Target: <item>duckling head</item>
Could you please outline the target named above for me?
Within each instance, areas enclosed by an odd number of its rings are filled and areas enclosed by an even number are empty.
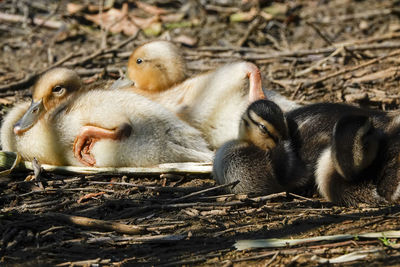
[[[41,118],[48,112],[58,107],[70,97],[72,93],[78,91],[81,87],[81,81],[78,75],[74,71],[64,68],[55,68],[43,74],[35,84],[33,88],[32,99],[31,105],[19,121],[14,126],[14,133],[19,136],[28,130]]]
[[[267,150],[274,148],[280,141],[288,138],[288,128],[285,116],[279,106],[273,102],[268,100],[263,99],[254,102],[250,105],[242,116],[239,128],[239,139],[255,145],[262,149]]]
[[[186,78],[186,66],[185,61],[178,48],[173,43],[166,41],[153,41],[143,45],[134,50],[130,57],[128,62],[127,73],[129,79],[133,81],[138,89],[154,92],[164,91],[172,86],[181,82]]]
[[[374,128],[369,117],[365,116],[345,116],[338,121],[335,125],[333,131],[332,149],[333,161],[336,169],[341,176],[348,179],[354,179],[362,171],[369,166],[375,159],[378,152],[380,140],[380,135],[377,129]]]

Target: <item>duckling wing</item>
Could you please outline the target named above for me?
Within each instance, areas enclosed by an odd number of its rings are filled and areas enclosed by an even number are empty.
[[[215,156],[213,167],[213,176],[218,184],[224,184],[239,181],[239,183],[233,188],[228,190],[233,193],[241,193],[268,194],[285,191],[284,187],[280,185],[271,160],[271,154],[256,147],[237,140],[233,140],[226,143],[218,150]]]

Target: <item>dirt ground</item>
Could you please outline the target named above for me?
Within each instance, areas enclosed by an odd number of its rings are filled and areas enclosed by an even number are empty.
[[[88,86],[105,86],[119,77],[133,48],[149,40],[164,38],[180,43],[192,74],[212,69],[224,63],[241,59],[253,62],[261,68],[264,88],[275,90],[302,104],[320,101],[344,102],[386,110],[397,109],[399,105],[400,37],[400,1],[303,0],[283,1],[232,0],[190,1],[177,0],[131,1],[49,1],[1,0],[0,5],[0,100],[2,117],[17,101],[30,97],[29,88],[40,73],[53,66],[60,65],[76,69]],[[0,179],[0,266],[39,265],[75,266],[150,265],[173,266],[185,265],[262,266],[303,266],[326,265],[323,261],[356,252],[364,254],[364,258],[341,263],[345,265],[396,266],[400,260],[399,239],[381,238],[370,239],[356,238],[361,233],[399,230],[400,206],[369,207],[364,205],[348,208],[336,206],[318,197],[308,198],[287,194],[258,198],[242,195],[227,195],[220,189],[185,197],[191,193],[216,186],[210,176],[177,175],[145,176],[113,176],[97,175],[63,176],[50,173],[43,173],[40,183],[24,180],[33,173],[15,173]],[[236,240],[264,238],[302,238],[338,234],[354,234],[355,238],[348,240],[304,243],[293,247],[236,250],[234,244]],[[127,34],[114,32],[106,27],[100,27],[92,20],[98,13],[109,14],[110,4],[119,12],[127,7],[130,15],[148,19],[137,27],[124,27]],[[82,228],[71,216],[98,219],[102,221]]]

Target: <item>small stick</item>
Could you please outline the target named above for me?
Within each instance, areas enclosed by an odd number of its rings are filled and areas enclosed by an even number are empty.
[[[240,39],[239,40],[236,45],[239,47],[244,46],[242,45],[246,42],[250,35],[255,29],[259,24],[260,20],[259,17],[256,17],[250,24],[247,30],[242,38]]]
[[[142,242],[150,243],[169,242],[182,240],[182,239],[186,238],[186,235],[153,235],[155,236],[151,236],[129,237],[124,237],[126,236],[118,237],[109,237],[91,238],[87,240],[87,243],[96,243],[115,242],[139,242],[144,243]]]
[[[60,201],[58,200],[53,200],[51,201],[43,202],[31,204],[24,204],[20,206],[14,207],[10,207],[4,208],[0,210],[2,212],[9,212],[15,210],[24,210],[40,208],[47,206],[53,206],[60,203]]]
[[[201,207],[210,207],[216,206],[220,207],[229,206],[239,206],[248,204],[250,202],[255,202],[257,203],[279,197],[286,196],[286,192],[282,192],[280,193],[272,194],[264,196],[252,198],[247,198],[242,201],[242,200],[233,201],[225,202],[210,202],[212,203],[206,202],[207,203],[201,202],[179,203],[160,204],[144,206],[143,206],[139,208],[145,210],[148,209],[157,209],[180,208],[184,208],[196,206]]]
[[[182,162],[180,163],[165,163],[149,167],[90,167],[68,166],[59,166],[44,164],[41,165],[42,169],[47,172],[52,172],[62,174],[91,174],[114,175],[130,174],[141,175],[158,175],[168,173],[198,174],[210,174],[212,170],[212,163],[206,162]],[[18,153],[12,152],[0,151],[0,166],[5,169],[9,169],[13,163],[18,161]],[[22,171],[33,170],[32,162],[21,161],[13,171]],[[13,158],[12,162],[9,161]]]
[[[127,39],[119,43],[108,49],[99,49],[93,53],[87,56],[82,58],[77,61],[68,63],[64,65],[70,67],[80,65],[84,64],[97,57],[101,55],[102,55],[115,52],[119,49],[135,39],[138,35],[140,31],[137,31],[136,34],[133,35]]]
[[[386,238],[400,238],[400,231],[396,231],[392,231],[376,232],[369,233],[355,234],[343,234],[322,236],[318,236],[306,238],[294,239],[287,239],[275,238],[265,239],[243,240],[238,240],[234,245],[237,250],[242,250],[252,248],[275,248],[293,246],[324,241],[330,242],[335,241],[343,241],[353,239],[356,237],[360,238],[373,239],[385,237]]]
[[[137,184],[133,183],[117,182],[106,182],[95,181],[88,183],[91,184],[98,184],[117,185],[128,186],[146,189],[162,192],[190,192],[198,189],[198,187],[176,187],[152,186]]]
[[[1,86],[0,87],[0,92],[4,92],[10,90],[21,90],[26,88],[32,85],[35,79],[40,75],[51,69],[59,66],[70,59],[76,57],[81,56],[81,53],[69,53],[69,54],[55,63],[48,67],[38,72],[34,73],[28,75],[20,81],[5,85]]]
[[[110,67],[106,66],[105,68],[95,68],[85,69],[83,68],[79,69],[75,69],[75,72],[79,74],[77,75],[83,76],[87,76],[96,74],[105,72],[106,73],[114,73],[118,74],[121,69],[121,68],[114,67]]]
[[[57,267],[66,266],[93,266],[98,265],[109,264],[111,261],[111,259],[107,259],[97,258],[96,259],[86,260],[71,262],[72,261],[61,263],[56,265]]]
[[[141,234],[147,231],[145,228],[133,225],[128,225],[120,223],[112,222],[85,217],[79,216],[75,216],[58,213],[50,213],[44,215],[49,217],[68,223],[75,225],[91,228],[95,228],[107,231],[114,231],[119,233],[128,234]]]
[[[380,61],[381,60],[400,54],[400,50],[396,50],[390,53],[371,60],[359,65],[349,68],[341,70],[326,76],[304,84],[304,87],[309,87],[316,84],[341,75],[346,73],[355,71],[359,69],[363,68],[376,63]]]
[[[335,46],[335,44],[323,33],[322,32],[315,24],[309,21],[306,21],[306,24],[313,28],[316,32],[328,45]],[[342,46],[344,50],[350,54],[355,58],[357,58],[357,54],[356,56],[355,52],[348,50],[346,46]]]
[[[306,21],[306,24],[313,28],[318,35],[329,45],[333,46],[334,45],[332,41],[324,34],[322,32],[315,24],[309,21]]]
[[[307,50],[287,51],[272,53],[265,53],[265,49],[256,49],[250,50],[244,47],[240,48],[228,47],[229,48],[221,47],[202,47],[197,50],[201,51],[208,50],[217,52],[218,51],[230,51],[232,50],[238,52],[256,51],[260,54],[252,54],[243,56],[242,59],[249,60],[258,60],[275,59],[287,57],[302,57],[312,55],[325,54],[329,54],[334,52],[338,47],[331,47],[316,49]],[[346,46],[347,51],[361,51],[370,50],[393,49],[400,49],[400,43],[379,43],[377,44],[370,44],[350,46]],[[232,57],[232,55],[219,54],[218,57]],[[208,57],[212,57],[213,55],[208,56]],[[207,55],[203,56],[207,57]]]
[[[264,266],[266,267],[270,265],[277,257],[279,255],[279,251],[277,251],[273,256]]]
[[[171,200],[169,203],[173,203],[178,202],[185,199],[195,196],[197,196],[201,194],[219,189],[232,186],[232,187],[239,183],[241,181],[236,181],[226,184],[220,185],[202,190],[195,192],[189,194],[176,199]]]
[[[58,29],[64,25],[64,23],[60,21],[51,21],[47,19],[35,18],[33,20],[33,24],[43,26],[52,29]],[[0,19],[1,21],[14,22],[23,22],[27,19],[24,16],[12,14],[4,13],[1,12],[0,15]]]
[[[36,73],[28,75],[23,79],[17,82],[1,86],[0,87],[0,92],[11,90],[22,90],[32,85],[35,79],[40,75],[53,68],[61,65],[67,61],[71,59],[83,55],[79,52],[77,53],[70,53],[65,57],[54,64]],[[98,56],[103,55],[108,53],[112,53],[116,51],[130,42],[136,38],[139,32],[139,30],[136,34],[121,42],[115,45],[109,49],[100,49],[88,56],[84,57],[77,61],[66,64],[63,65],[67,67],[72,67],[86,63],[91,60]]]
[[[292,193],[289,192],[288,195],[292,196],[296,198],[303,199],[301,200],[314,201],[320,201],[318,200],[312,199],[302,196]]]

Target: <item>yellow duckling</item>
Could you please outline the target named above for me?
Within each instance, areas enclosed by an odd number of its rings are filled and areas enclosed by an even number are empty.
[[[212,148],[217,148],[228,140],[236,138],[241,115],[250,102],[267,97],[281,106],[283,110],[288,110],[298,106],[293,102],[288,100],[276,93],[271,91],[263,92],[259,68],[250,62],[238,62],[222,66],[213,71],[201,74],[185,80],[186,65],[183,57],[172,43],[164,41],[155,41],[143,45],[135,50],[130,57],[128,65],[128,76],[135,83],[131,90],[147,97],[159,103],[202,132]],[[167,87],[170,83],[173,87]]]
[[[1,142],[4,150],[19,152],[25,160],[31,160],[35,157],[41,163],[60,165],[117,166],[146,166],[168,162],[201,161],[209,161],[213,153],[207,148],[207,144],[202,138],[200,132],[180,120],[173,114],[161,106],[139,95],[124,91],[92,90],[83,92],[79,76],[74,72],[64,68],[58,68],[45,73],[36,83],[33,90],[33,98],[31,103],[22,103],[13,108],[5,118],[1,130]]]
[[[166,41],[153,41],[136,48],[130,56],[127,67],[127,77],[135,83],[135,91],[146,95],[150,94],[159,93],[168,89],[175,85],[180,83],[186,79],[186,63],[178,48],[173,43]]]

